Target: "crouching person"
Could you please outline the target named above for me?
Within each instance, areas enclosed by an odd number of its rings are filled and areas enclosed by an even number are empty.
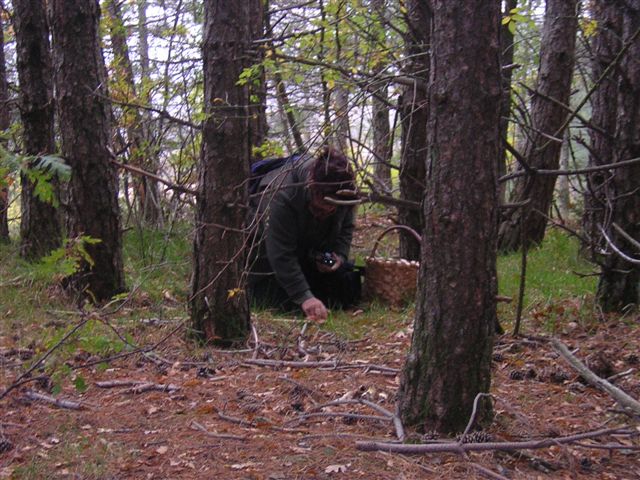
[[[354,173],[347,158],[336,150],[326,147],[315,157],[303,155],[294,157],[278,168],[265,174],[260,180],[252,199],[254,222],[257,232],[252,250],[252,263],[248,282],[250,298],[257,307],[300,308],[309,320],[325,321],[329,308],[349,308],[360,300],[361,286],[360,275],[348,260],[354,227],[355,205],[360,202],[356,193]]]

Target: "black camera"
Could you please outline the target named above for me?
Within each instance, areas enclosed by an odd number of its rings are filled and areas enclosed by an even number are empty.
[[[325,252],[323,253],[322,253],[319,260],[321,264],[332,267],[335,263],[335,258],[334,258],[332,253],[330,252]]]

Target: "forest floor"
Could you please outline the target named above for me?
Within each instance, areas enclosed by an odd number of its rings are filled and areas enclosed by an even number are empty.
[[[30,382],[14,387],[0,402],[0,479],[209,479],[465,479],[472,478],[547,479],[640,479],[639,422],[632,423],[609,396],[583,382],[546,340],[549,317],[561,315],[565,320],[553,333],[603,378],[626,371],[615,383],[636,399],[640,398],[640,315],[594,320],[575,298],[530,311],[525,321],[527,335],[516,338],[508,334],[496,338],[492,367],[492,388],[495,416],[484,440],[516,442],[537,439],[551,439],[627,425],[636,435],[610,435],[528,451],[407,454],[357,450],[356,441],[397,441],[395,426],[385,411],[393,412],[399,377],[411,339],[412,309],[392,310],[373,303],[358,311],[338,313],[324,325],[307,325],[300,319],[260,311],[254,318],[255,332],[245,350],[233,352],[195,346],[186,333],[186,316],[183,304],[167,293],[160,318],[142,290],[110,315],[100,310],[89,313],[50,311],[28,327],[10,322],[16,312],[0,311],[5,318],[0,335],[0,393],[14,384],[33,362],[47,353],[64,359],[65,381],[58,382],[56,398],[79,403],[58,406],[31,398],[34,392],[49,393],[55,380],[47,369],[33,371]],[[45,345],[38,335],[55,322],[84,329],[90,321],[116,331],[130,343],[146,346],[137,351],[123,350],[109,362],[77,345],[66,351],[62,335]],[[360,232],[356,242],[366,243],[385,225],[375,224]],[[457,441],[407,432],[412,442]]]

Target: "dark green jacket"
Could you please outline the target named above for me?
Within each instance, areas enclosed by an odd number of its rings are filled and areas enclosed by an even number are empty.
[[[334,252],[340,255],[345,261],[348,257],[354,226],[354,206],[339,206],[334,214],[325,220],[317,220],[309,210],[310,194],[307,184],[312,158],[302,157],[293,165],[286,165],[280,169],[270,173],[262,179],[260,185],[263,192],[259,199],[255,218],[259,226],[259,236],[260,246],[256,266],[262,265],[261,273],[266,273],[264,266],[268,267],[275,275],[278,282],[293,302],[300,304],[313,296],[301,267],[301,262],[313,262],[313,256],[322,252]]]

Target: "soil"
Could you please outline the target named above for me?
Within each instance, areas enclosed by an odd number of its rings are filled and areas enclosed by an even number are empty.
[[[476,441],[518,441],[559,437],[610,427],[629,425],[636,435],[605,436],[575,444],[509,453],[493,451],[465,454],[402,454],[358,451],[357,440],[397,441],[393,422],[376,405],[393,412],[399,376],[411,338],[411,311],[393,311],[373,322],[359,338],[346,338],[296,319],[267,315],[254,319],[258,341],[252,338],[245,350],[235,352],[195,347],[179,327],[183,319],[139,322],[135,338],[148,338],[148,346],[169,336],[148,355],[139,353],[112,360],[106,367],[80,351],[68,363],[71,380],[81,377],[87,388],[82,394],[70,380],[56,397],[81,403],[82,409],[74,410],[27,398],[29,390],[45,393],[50,387],[45,379],[15,388],[0,403],[0,478],[125,479],[431,479],[507,478],[512,479],[640,479],[639,423],[629,419],[609,396],[584,383],[542,337],[496,337],[493,361],[494,422]],[[634,369],[616,380],[616,384],[636,399],[640,397],[639,316],[594,323],[571,322],[555,334],[595,371],[605,377]],[[14,383],[32,352],[13,348],[6,336],[0,352],[3,388]],[[151,383],[161,389],[145,391],[139,384],[102,387],[97,383],[118,381]],[[411,442],[457,441],[408,431]],[[532,318],[527,325],[530,332],[541,331],[542,318]],[[367,312],[351,312],[354,324]],[[258,365],[260,360],[283,361],[274,365]],[[620,448],[597,448],[616,443]]]

